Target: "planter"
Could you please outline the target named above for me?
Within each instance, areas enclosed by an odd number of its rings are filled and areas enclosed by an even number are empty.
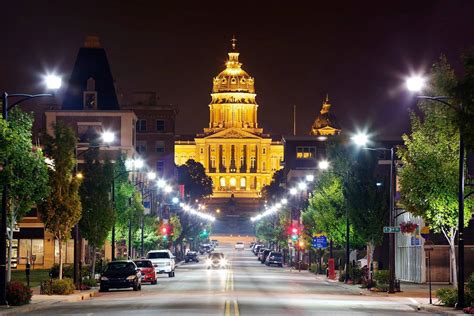
[[[411,237],[415,234],[411,232],[405,232],[401,234],[405,235],[403,236],[410,237]]]
[[[418,224],[411,222],[403,222],[398,226],[400,226],[400,230],[404,235],[408,237],[413,235],[416,231],[418,227]]]

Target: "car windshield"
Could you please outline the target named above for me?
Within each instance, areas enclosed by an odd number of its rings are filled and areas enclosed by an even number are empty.
[[[282,254],[278,252],[272,252],[270,255],[274,257],[282,257]]]
[[[244,243],[242,242],[238,242],[235,244],[241,245]]]
[[[214,253],[210,255],[209,258],[212,259],[219,259],[224,257],[224,254],[222,253]]]
[[[133,263],[129,262],[112,262],[108,264],[106,271],[109,272],[123,271],[128,270],[130,271],[135,270],[135,266]]]
[[[153,266],[152,262],[148,260],[141,260],[139,261],[134,261],[137,266],[137,267],[142,268],[152,268]]]
[[[147,258],[150,259],[169,259],[170,257],[169,253],[167,252],[150,252],[152,253],[148,253]]]

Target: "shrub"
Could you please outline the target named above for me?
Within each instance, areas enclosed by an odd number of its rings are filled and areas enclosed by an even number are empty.
[[[82,280],[82,284],[90,287],[94,287],[97,286],[97,281],[93,278],[86,278]]]
[[[67,265],[63,264],[63,278],[73,278],[74,276],[74,266],[72,265]],[[59,264],[54,264],[52,268],[50,269],[50,273],[52,273],[52,277],[55,278],[59,278]],[[84,276],[89,276],[90,274],[89,268],[90,269],[89,265],[82,265],[81,270],[81,275]]]
[[[469,292],[474,298],[474,273],[472,273],[469,277],[467,281],[466,288],[466,292]]]
[[[350,271],[350,276],[353,282],[353,284],[357,284],[361,283],[362,278],[363,276],[363,272],[361,268],[356,267],[352,267],[352,268]]]
[[[7,283],[6,292],[6,299],[9,305],[16,306],[24,305],[30,303],[32,295],[32,290],[22,283],[23,282],[12,281]]]
[[[52,289],[52,294],[65,295],[72,294],[74,291],[75,287],[72,279],[68,278],[65,278],[61,280],[57,279],[53,280]]]
[[[441,302],[445,305],[449,307],[454,307],[457,301],[457,289],[453,288],[441,288],[436,291],[436,295]]]
[[[373,277],[377,284],[379,289],[383,291],[387,291],[388,289],[389,279],[390,277],[389,270],[379,270],[375,272]]]
[[[310,266],[310,270],[312,273],[316,273],[317,271],[317,265],[316,263],[312,263]]]

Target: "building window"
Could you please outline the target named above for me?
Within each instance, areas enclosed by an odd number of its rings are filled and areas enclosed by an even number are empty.
[[[296,147],[296,158],[299,159],[315,159],[316,157],[316,147]]]
[[[97,108],[97,92],[93,91],[85,91],[84,90],[83,99],[84,105],[83,103],[84,110],[96,110]]]
[[[44,239],[19,239],[19,254],[20,264],[26,264],[27,258],[30,257],[35,256],[35,264],[44,264]]]
[[[255,164],[256,160],[255,157],[251,157],[250,160],[251,160],[250,162],[250,166],[253,170],[255,168]]]
[[[146,120],[142,119],[138,119],[140,120],[137,120],[136,124],[136,128],[137,132],[146,132],[147,127],[146,124]]]
[[[243,176],[240,180],[240,184],[241,188],[245,188],[246,186],[246,178],[244,177]]]
[[[157,132],[164,132],[165,130],[165,121],[163,120],[156,120],[156,128]]]
[[[235,187],[236,185],[236,180],[233,176],[230,180],[230,185],[231,187]]]
[[[265,155],[266,153],[266,148],[264,148],[266,147],[262,148],[262,154]]]
[[[224,177],[221,177],[220,180],[220,186],[222,187],[226,187],[226,181]]]
[[[146,141],[137,141],[136,149],[139,154],[146,153],[147,149],[147,145]]]
[[[262,171],[266,171],[266,163],[264,162],[262,162]]]
[[[224,155],[222,158],[222,165],[225,169],[226,165],[226,158]]]
[[[71,240],[67,240],[67,242],[63,242],[62,249],[62,257],[63,263],[73,263],[74,261],[74,240],[70,239]],[[59,244],[58,240],[55,240],[55,257],[54,261],[55,263],[59,263]]]
[[[163,141],[156,141],[156,152],[159,153],[164,153],[165,149],[165,142]]]
[[[164,169],[164,161],[162,160],[158,160],[156,163],[156,171],[158,174],[162,174]]]
[[[204,149],[202,146],[200,149],[200,154],[204,154]]]
[[[213,155],[211,158],[211,168],[215,168],[215,158]]]

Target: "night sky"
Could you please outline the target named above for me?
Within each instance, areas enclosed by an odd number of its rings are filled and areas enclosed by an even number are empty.
[[[36,84],[43,72],[54,69],[68,79],[79,48],[87,35],[98,35],[107,53],[119,93],[127,97],[132,91],[156,91],[160,97],[160,103],[177,105],[180,111],[177,124],[177,133],[194,134],[208,125],[210,93],[213,77],[223,70],[232,35],[236,35],[243,69],[256,79],[257,101],[259,105],[259,124],[270,134],[288,134],[292,132],[293,104],[297,105],[298,133],[307,133],[327,94],[346,132],[365,125],[385,138],[397,136],[408,129],[408,109],[415,102],[402,88],[403,79],[408,73],[428,71],[441,53],[445,53],[454,66],[458,67],[461,52],[474,44],[474,1],[349,1],[330,4],[326,1],[220,1],[120,1],[15,1],[3,2],[2,45],[0,52],[0,91],[17,92],[39,92],[42,88]]]

